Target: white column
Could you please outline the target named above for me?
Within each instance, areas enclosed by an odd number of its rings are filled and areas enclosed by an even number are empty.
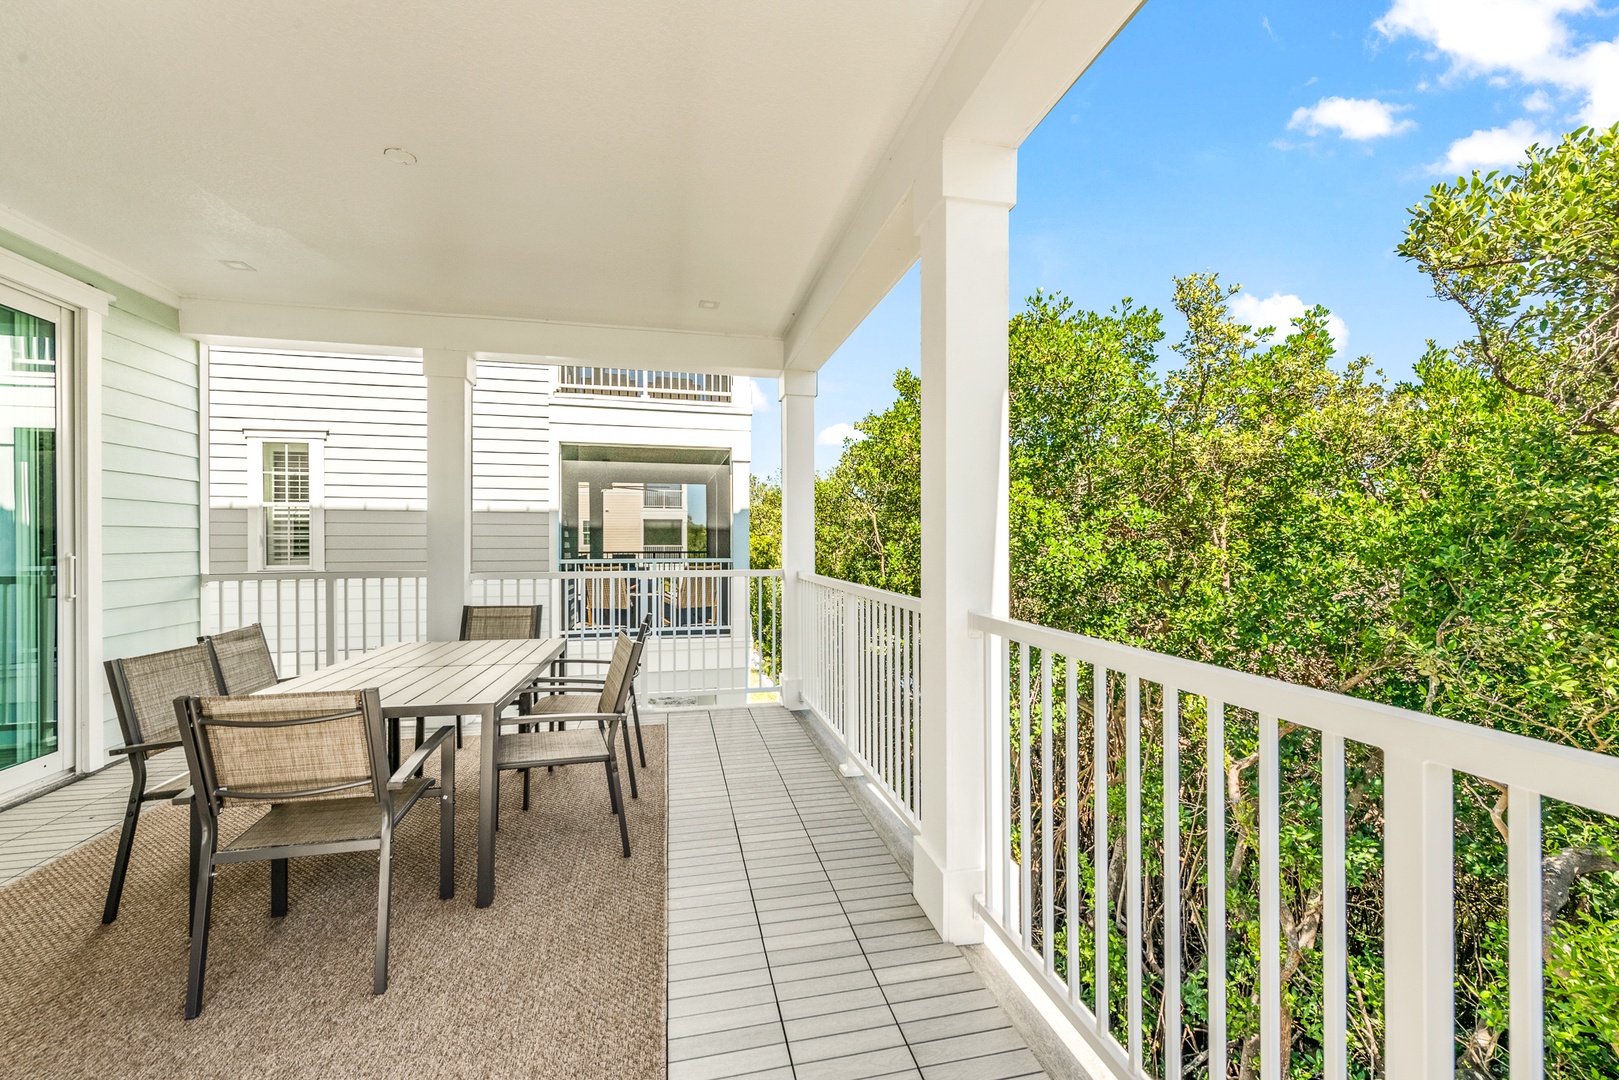
[[[461,611],[467,595],[471,570],[472,392],[476,376],[476,359],[465,351],[423,349],[423,367],[427,385],[427,522],[426,526],[427,630],[428,640],[455,640],[459,635]]]
[[[785,371],[780,376],[782,492],[781,519],[781,561],[784,574],[783,609],[781,614],[783,671],[782,700],[790,708],[801,708],[803,680],[800,643],[803,631],[796,574],[815,572],[815,401],[817,382],[815,372]]]
[[[970,611],[1004,616],[1008,609],[1008,214],[1016,193],[1016,152],[1013,148],[945,139],[937,159],[915,187],[914,206],[921,243],[922,554],[921,715],[919,736],[921,833],[915,845],[915,897],[945,939],[960,944],[981,941],[984,931],[971,906],[983,886],[986,718],[983,642],[967,625]]]

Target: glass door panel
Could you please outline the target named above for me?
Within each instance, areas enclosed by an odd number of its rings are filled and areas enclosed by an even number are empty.
[[[0,791],[62,768],[58,702],[58,578],[57,441],[58,415],[57,324],[48,318],[0,303]]]

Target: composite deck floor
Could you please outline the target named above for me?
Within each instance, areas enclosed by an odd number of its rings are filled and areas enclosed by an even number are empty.
[[[1043,1075],[1036,1060],[958,948],[942,942],[912,898],[910,880],[796,718],[784,708],[759,706],[669,714],[668,999],[669,1080],[712,1080],[741,1076],[809,1080],[918,1077],[928,1080],[984,1080]]]

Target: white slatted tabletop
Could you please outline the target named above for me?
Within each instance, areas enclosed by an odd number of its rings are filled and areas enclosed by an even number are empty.
[[[260,693],[288,693],[325,690],[378,688],[384,716],[396,723],[403,718],[434,716],[478,716],[481,722],[477,906],[486,907],[493,901],[497,771],[498,717],[565,650],[565,639],[548,639],[401,643],[384,647],[270,687]]]

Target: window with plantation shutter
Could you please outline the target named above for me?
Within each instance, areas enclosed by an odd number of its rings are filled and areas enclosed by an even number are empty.
[[[265,567],[309,567],[311,563],[311,481],[309,444],[302,442],[266,442],[263,446]]]

